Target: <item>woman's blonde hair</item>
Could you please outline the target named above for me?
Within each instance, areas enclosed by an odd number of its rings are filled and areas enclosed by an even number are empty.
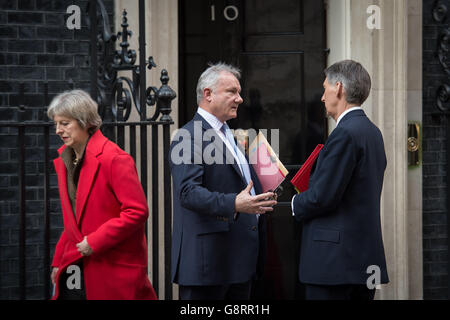
[[[63,116],[77,120],[81,128],[87,129],[90,134],[93,134],[102,125],[102,120],[98,113],[98,104],[91,98],[89,94],[82,90],[70,90],[57,95],[53,99],[49,106],[47,113],[48,117],[53,120],[55,116]]]

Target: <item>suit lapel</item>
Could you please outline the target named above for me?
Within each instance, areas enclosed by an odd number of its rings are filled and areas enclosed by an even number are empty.
[[[231,152],[227,148],[225,143],[223,143],[221,138],[215,134],[215,138],[213,142],[216,146],[218,151],[219,150],[223,150],[223,159],[224,163],[228,163],[225,161],[228,159],[233,159],[233,163],[231,165],[241,179],[243,181],[246,186],[247,184],[245,178],[241,172],[239,166],[236,162],[234,157]],[[207,130],[214,130],[211,126],[200,114],[196,113],[194,117],[194,121],[201,121],[202,123],[202,127],[204,133]]]
[[[223,143],[224,157],[224,163],[226,163],[227,159],[233,159],[233,161],[231,165],[244,183],[246,186],[247,184],[245,178],[241,172],[241,170],[234,157],[230,151],[227,147],[225,143]],[[221,139],[220,137],[217,138]]]

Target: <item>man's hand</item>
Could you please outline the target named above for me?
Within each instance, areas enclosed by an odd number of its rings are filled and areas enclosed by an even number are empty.
[[[76,248],[77,247],[79,252],[80,252],[82,256],[88,256],[92,254],[93,252],[87,241],[87,237],[85,236],[82,242],[76,244]]]
[[[278,201],[272,200],[266,200],[276,195],[272,192],[268,192],[263,194],[253,196],[250,193],[252,187],[254,182],[250,181],[247,187],[236,196],[235,204],[235,208],[236,212],[239,212],[253,214],[263,214],[269,211],[273,211],[272,206],[276,205]]]

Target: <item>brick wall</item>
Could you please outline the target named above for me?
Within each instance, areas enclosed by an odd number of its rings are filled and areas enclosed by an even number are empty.
[[[89,49],[89,32],[84,19],[87,1],[68,0],[0,0],[0,121],[19,121],[28,120],[47,121],[44,99],[44,82],[48,83],[50,99],[53,95],[72,88],[80,88],[89,91],[90,86]],[[0,299],[19,299],[19,294],[19,211],[17,132],[17,128],[0,128]],[[44,291],[43,256],[44,221],[43,208],[44,154],[42,129],[32,128],[26,131],[26,151],[25,155],[26,185],[26,267],[27,299],[41,299],[45,297]],[[62,230],[62,221],[56,177],[51,163],[50,196],[51,258],[56,243]],[[66,27],[67,7],[74,4],[81,8],[81,30],[70,30]],[[50,140],[51,145],[50,160],[57,156],[56,150],[62,143],[53,133]],[[112,22],[113,0],[104,1]],[[25,110],[20,117],[16,107],[21,104],[25,106]],[[23,83],[24,95],[19,95],[20,83]]]
[[[448,15],[447,22],[442,23],[436,22],[433,18],[433,12],[435,1],[423,1],[423,247],[424,279],[424,299],[448,299],[448,270],[447,199],[447,193],[446,176],[448,171],[446,143],[446,127],[450,125],[447,117],[441,113],[436,106],[436,93],[440,85],[449,82],[448,77],[440,64],[436,54],[440,35],[443,29],[449,27],[450,11]],[[442,1],[450,10],[450,1]]]

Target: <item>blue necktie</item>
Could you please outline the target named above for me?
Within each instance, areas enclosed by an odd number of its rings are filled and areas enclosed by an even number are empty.
[[[230,129],[226,123],[224,123],[220,130],[225,136],[229,142],[238,158],[239,159],[238,164],[240,167],[244,175],[244,177],[247,183],[248,184],[251,179],[251,177],[249,165],[245,157],[240,151],[237,146],[232,133]],[[254,187],[252,187],[250,194],[255,195]]]

